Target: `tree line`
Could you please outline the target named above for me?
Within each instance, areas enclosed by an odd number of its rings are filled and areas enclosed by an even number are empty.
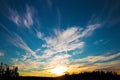
[[[18,71],[18,67],[16,66],[8,66],[7,64],[3,64],[1,61],[0,68],[0,77],[18,77],[19,75]]]

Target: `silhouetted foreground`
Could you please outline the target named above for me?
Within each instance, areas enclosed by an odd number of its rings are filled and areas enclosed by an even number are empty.
[[[13,66],[11,67],[6,64],[1,63],[0,66],[0,77],[18,77],[19,75],[18,71],[18,67]]]
[[[56,77],[52,78],[54,77],[1,77],[0,80],[120,80],[120,76],[115,73],[109,72],[98,71],[94,72],[88,72],[77,74],[67,75],[69,74],[63,75],[65,76]]]
[[[86,72],[78,74],[71,74],[73,75],[65,74],[64,76],[56,77],[23,77],[19,76],[18,69],[18,67],[14,67],[14,65],[11,70],[10,67],[6,64],[1,63],[0,66],[0,80],[120,80],[120,75],[116,75],[118,74],[114,72],[106,72],[100,71]]]

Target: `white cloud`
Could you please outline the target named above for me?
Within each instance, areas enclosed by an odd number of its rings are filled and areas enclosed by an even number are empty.
[[[67,29],[63,31],[59,30],[54,30],[55,36],[49,37],[44,37],[44,39],[46,43],[45,45],[47,45],[44,47],[48,48],[43,52],[46,53],[48,55],[56,54],[56,53],[60,52],[64,52],[68,53],[66,52],[77,49],[83,49],[83,48],[85,44],[85,42],[81,40],[83,38],[89,35],[90,34],[96,29],[100,27],[100,24],[93,24],[95,25],[91,25],[87,26],[87,28],[83,30],[82,28],[72,27]]]
[[[99,56],[90,56],[83,58],[72,61],[76,63],[83,62],[87,62],[85,61],[92,63],[99,61],[107,61],[115,58],[120,56],[120,53],[116,53],[116,54],[104,56],[105,55]]]
[[[43,38],[43,34],[41,32],[37,31],[37,36],[40,40],[41,39]]]
[[[28,59],[27,61],[21,62],[19,61],[13,65],[18,66],[20,66],[18,67],[22,70],[25,70],[30,71],[28,70],[36,69],[41,70],[39,69],[40,67],[41,66],[45,64],[45,62],[42,62],[34,60]]]
[[[0,57],[4,56],[4,53],[0,51]]]
[[[88,36],[92,34],[94,30],[101,27],[101,24],[92,24],[94,25],[89,25],[88,24],[87,29],[84,30],[80,36],[80,37],[84,37]]]
[[[112,59],[116,58],[120,56],[120,53],[116,53],[116,54],[104,56],[100,55],[102,56],[89,56],[84,58],[78,59],[75,60],[75,59],[72,61],[70,63],[68,67],[69,72],[68,70],[68,72],[73,73],[78,71],[78,70],[82,72],[87,71],[102,70],[109,71],[109,70],[112,66],[112,70],[110,71],[115,71],[117,67],[117,70],[120,66],[120,60],[119,59],[117,60],[113,60]],[[111,60],[112,60],[112,61],[108,61]]]
[[[28,46],[19,35],[15,34],[15,39],[11,39],[10,42],[17,47],[19,47],[23,49],[29,53],[33,56],[37,58],[38,57],[34,51],[28,47]],[[26,57],[27,57],[27,56],[26,55]]]
[[[40,48],[36,49],[35,53],[31,48],[30,50],[30,48],[23,40],[21,37],[16,34],[15,35],[16,38],[11,40],[11,41],[14,45],[23,49],[28,53],[24,55],[23,55],[20,61],[21,62],[16,63],[17,66],[18,64],[24,71],[24,69],[28,70],[26,69],[31,69],[35,68],[37,69],[41,68],[43,70],[51,69],[56,67],[57,66],[61,65],[67,67],[68,67],[70,63],[72,65],[70,61],[70,57],[77,54],[77,51],[76,53],[72,53],[70,56],[69,51],[75,51],[76,49],[82,51],[83,51],[83,46],[84,48],[85,42],[84,43],[83,38],[87,36],[100,26],[100,24],[96,24],[92,25],[86,27],[88,28],[84,29],[76,27],[72,27],[65,30],[54,30],[54,34],[53,35],[55,36],[46,37],[41,34],[42,33],[37,31],[37,36],[45,42]],[[31,58],[30,58],[32,54],[32,56],[35,56]],[[29,63],[29,65],[31,66],[27,67]],[[41,54],[39,55],[39,53],[43,53]],[[19,65],[20,63],[22,65]],[[38,54],[36,54],[37,52]],[[42,49],[43,48],[45,49]],[[32,64],[34,65],[31,65]]]
[[[10,14],[11,14],[9,18],[17,25],[19,25],[23,22],[21,22],[21,18],[17,11],[10,9],[9,10]]]
[[[24,26],[28,28],[30,28],[34,23],[33,19],[34,15],[34,9],[31,7],[27,6],[26,8],[26,12],[23,14],[18,14],[20,13],[16,10],[9,9],[10,15],[9,17],[11,21],[12,20],[17,26]]]
[[[26,12],[26,13],[23,19],[23,21],[24,25],[28,28],[30,28],[31,25],[32,27],[33,23],[33,14],[32,9],[28,6],[27,5]]]
[[[57,66],[67,66],[70,62],[69,63],[69,58],[72,56],[68,54],[59,54],[51,58],[49,58],[44,66],[44,68],[48,69],[53,68],[55,68]]]

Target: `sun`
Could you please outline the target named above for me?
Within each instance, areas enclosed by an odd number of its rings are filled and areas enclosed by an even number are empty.
[[[67,70],[67,68],[62,66],[59,66],[55,68],[50,70],[50,72],[56,74],[58,76],[64,75]]]

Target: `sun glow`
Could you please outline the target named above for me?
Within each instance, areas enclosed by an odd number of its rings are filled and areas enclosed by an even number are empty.
[[[50,70],[50,72],[56,74],[58,76],[64,75],[67,70],[67,68],[62,66],[59,66],[55,68]]]

